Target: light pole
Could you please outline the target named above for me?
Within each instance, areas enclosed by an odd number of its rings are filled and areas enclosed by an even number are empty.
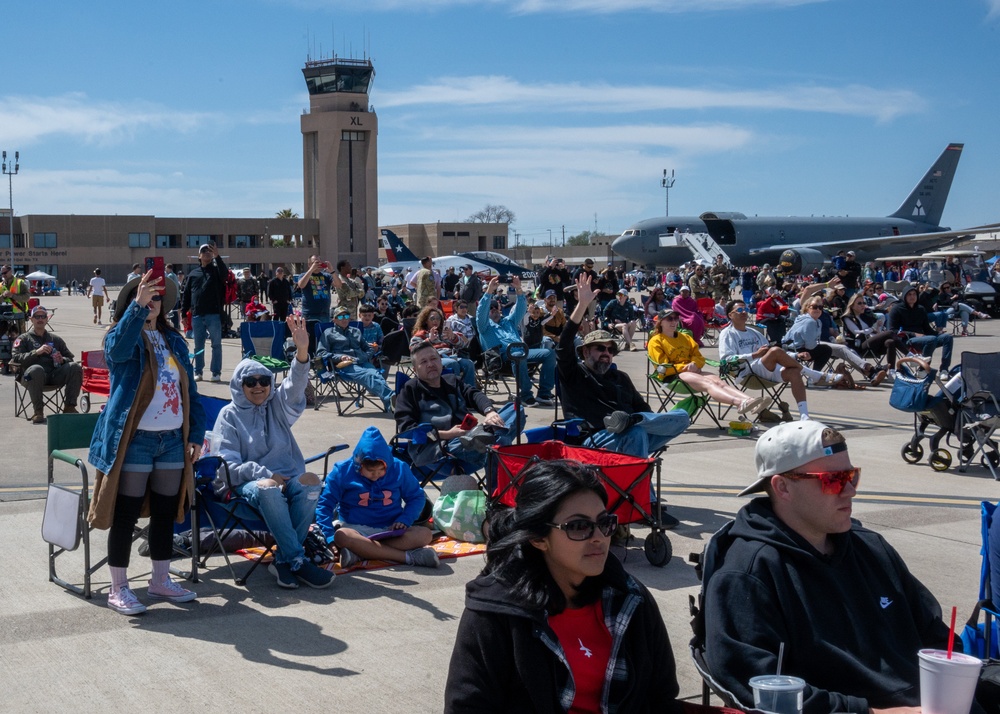
[[[13,225],[12,188],[12,179],[19,171],[19,152],[15,150],[13,163],[9,166],[7,160],[7,151],[2,151],[2,173],[8,176],[9,180],[9,204],[10,208],[9,221],[9,234],[11,258],[11,271],[14,271],[14,248]]]
[[[549,234],[549,245],[550,249],[553,245],[552,240],[552,231],[551,229],[547,229],[547,230]]]
[[[674,172],[672,169],[668,177],[667,169],[663,169],[663,177],[661,181],[661,185],[665,190],[665,215],[669,217],[669,191],[675,183]]]

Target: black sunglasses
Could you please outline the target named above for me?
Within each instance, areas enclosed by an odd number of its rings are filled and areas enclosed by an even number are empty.
[[[243,386],[249,388],[254,388],[259,385],[262,387],[270,387],[272,382],[272,376],[252,376],[243,378],[242,383]]]
[[[161,302],[163,299],[162,295],[156,294],[158,295],[154,295],[151,297],[151,301],[156,302]]]
[[[548,523],[549,526],[563,531],[569,540],[576,541],[585,541],[593,537],[595,529],[600,531],[604,537],[609,537],[614,532],[618,525],[618,515],[605,513],[597,517],[596,521],[584,518],[573,519],[561,524]]]

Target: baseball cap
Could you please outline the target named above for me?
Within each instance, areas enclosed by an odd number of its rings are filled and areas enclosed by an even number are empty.
[[[769,429],[758,439],[755,450],[755,463],[757,470],[757,479],[737,495],[742,496],[764,491],[772,475],[790,472],[801,466],[817,459],[847,450],[847,444],[842,441],[824,447],[824,434],[832,435],[839,433],[817,420],[806,420],[793,422],[783,423]]]
[[[208,244],[202,244],[199,248],[199,253],[210,251],[212,250],[212,246]]]
[[[690,286],[686,285],[680,285],[682,286],[678,289],[683,292],[684,291],[690,292],[691,290]]]
[[[595,264],[594,263],[593,259],[589,258],[588,258],[584,260],[584,265],[592,266]]]
[[[847,251],[846,255],[850,256],[854,256],[857,254],[852,250],[848,250],[850,251]]]
[[[334,319],[343,315],[350,316],[350,310],[346,307],[337,307],[333,312]]]
[[[544,297],[556,296],[557,294],[555,290],[553,289],[545,290]]]
[[[581,346],[586,346],[597,343],[610,343],[614,347],[615,341],[614,336],[609,332],[605,330],[593,330],[584,337]]]
[[[664,319],[671,315],[680,316],[676,309],[671,308],[667,308],[662,310],[658,313],[658,319]]]
[[[30,313],[30,317],[34,317],[36,313],[41,312],[48,314],[49,310],[45,307],[40,305],[38,305],[31,309]]]
[[[623,295],[628,296],[628,292],[626,289],[622,288],[617,291],[617,293]]]

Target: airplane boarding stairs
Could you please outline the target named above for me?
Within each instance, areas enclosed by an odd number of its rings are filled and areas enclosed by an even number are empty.
[[[687,247],[695,258],[710,265],[714,263],[716,256],[722,255],[725,263],[733,264],[728,255],[720,245],[707,233],[663,233],[659,237],[660,247],[673,247],[682,246]]]

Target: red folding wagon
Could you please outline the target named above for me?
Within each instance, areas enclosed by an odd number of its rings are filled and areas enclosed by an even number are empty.
[[[672,548],[661,522],[659,502],[651,503],[651,481],[655,476],[655,492],[659,493],[660,483],[661,460],[657,458],[639,458],[603,449],[569,445],[559,441],[545,441],[538,443],[492,447],[488,453],[487,470],[490,498],[489,508],[501,506],[513,507],[522,478],[521,473],[528,466],[538,462],[565,459],[575,460],[593,467],[598,478],[609,495],[608,512],[617,515],[620,524],[643,524],[653,529],[644,542],[645,554],[650,563],[657,566],[664,566],[672,557]]]

